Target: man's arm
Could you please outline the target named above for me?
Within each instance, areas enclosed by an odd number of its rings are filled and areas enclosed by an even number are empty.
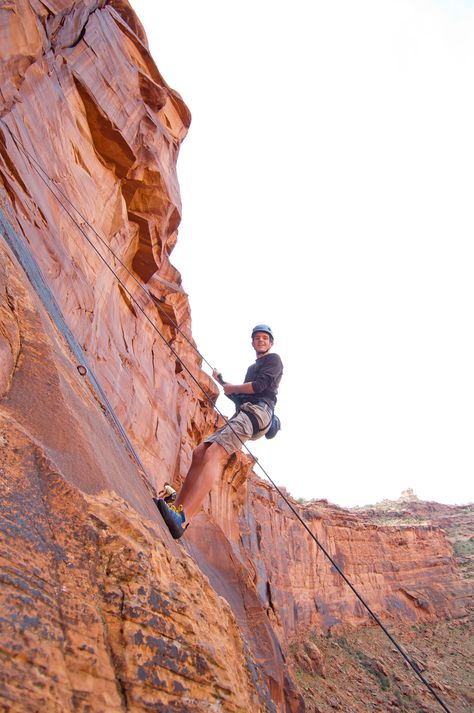
[[[225,393],[228,397],[232,394],[258,394],[263,392],[272,387],[277,388],[281,377],[283,368],[280,357],[275,354],[269,354],[264,363],[253,380],[238,385],[221,382]],[[249,378],[250,374],[248,370],[245,378]]]
[[[218,381],[222,386],[225,394],[228,396],[232,394],[251,394],[255,393],[253,387],[253,382],[247,382],[243,384],[237,385],[231,384],[224,381],[222,376],[220,372],[215,369],[214,368],[212,374],[214,379]]]
[[[243,384],[237,385],[226,383],[223,384],[223,390],[226,395],[235,394],[251,394],[255,393],[252,382],[248,382]]]

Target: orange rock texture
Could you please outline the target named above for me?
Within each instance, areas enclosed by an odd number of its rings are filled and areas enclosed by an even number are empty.
[[[300,507],[292,501],[317,538],[376,614],[392,620],[412,623],[466,615],[472,599],[472,587],[461,576],[450,545],[443,529],[428,524],[423,526],[385,526],[368,523],[355,514],[322,501],[309,502]],[[252,576],[259,598],[265,603],[270,621],[284,640],[309,627],[323,632],[340,625],[359,625],[368,621],[369,614],[319,548],[293,516],[286,505],[270,486],[252,475],[236,492],[232,510],[227,503],[223,509],[218,502],[213,505],[212,514],[218,528],[239,551],[241,559]],[[217,534],[212,538],[190,531],[189,538],[196,543],[196,560],[203,553],[202,568],[209,560],[225,569],[230,559],[219,554],[220,545]],[[216,588],[223,580],[228,587],[234,578],[221,576],[216,581]]]
[[[221,482],[183,542],[171,542],[151,498],[166,480],[180,483],[189,465],[192,449],[219,421],[211,402],[218,392],[203,370],[192,339],[189,302],[171,258],[182,211],[176,172],[179,147],[190,125],[190,114],[181,97],[164,82],[149,53],[143,29],[127,1],[12,0],[0,6],[0,351],[1,539],[0,702],[4,711],[289,711],[304,711],[304,703],[285,663],[288,643],[299,631],[367,623],[366,613],[277,495],[251,472],[252,460],[243,454],[231,459]],[[464,616],[468,594],[447,540],[440,528],[379,528],[339,508],[313,502],[300,510],[312,528],[378,614],[412,622]]]
[[[149,485],[121,441],[121,435],[98,396],[76,370],[67,346],[18,267],[1,247],[0,290],[10,318],[2,321],[20,344],[16,357],[2,362],[13,365],[0,413],[1,549],[0,710],[52,712],[77,711],[194,711],[216,709],[228,711],[272,710],[268,688],[242,635],[229,605],[214,590],[187,553],[165,535],[150,496]]]

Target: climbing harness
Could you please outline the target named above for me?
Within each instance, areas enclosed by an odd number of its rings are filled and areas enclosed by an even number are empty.
[[[253,430],[253,436],[255,436],[259,433],[267,428],[269,429],[264,433],[266,439],[273,439],[281,428],[281,421],[272,408],[272,414],[270,422],[270,427],[268,428],[268,424],[263,428],[261,428],[255,415],[250,412],[245,410],[244,412],[251,422]],[[241,404],[243,395],[232,394],[228,394],[227,397],[234,402],[238,413]],[[222,386],[226,383],[223,378],[221,372],[217,376],[217,380]],[[252,339],[254,333],[258,328],[256,327],[252,333]],[[263,327],[266,325],[258,325],[258,327]],[[257,331],[264,331],[262,328]],[[270,329],[268,326],[266,329]],[[261,402],[266,404],[266,402]]]
[[[255,414],[248,410],[242,408],[238,410],[245,412],[244,413],[249,419],[252,425],[254,437],[267,429],[265,433],[265,438],[270,439],[274,438],[278,431],[281,427],[279,418],[272,412],[271,418],[269,422],[262,429]]]
[[[446,713],[452,713],[447,706],[421,672],[418,665],[410,658],[358,592],[333,558],[318,539],[285,495],[272,479],[266,470],[253,455],[246,444],[234,430],[234,433],[265,476],[296,518],[301,524],[334,568],[364,607],[372,619],[376,622],[420,680],[437,701]],[[217,412],[228,424],[232,428],[231,420],[227,419],[215,405],[213,399],[199,382],[179,356],[173,346],[160,331],[137,300],[87,235],[84,230],[50,186],[45,177],[53,184],[53,180],[13,133],[4,120],[0,121],[7,129],[20,150],[29,158],[35,170],[47,188],[62,207],[95,252],[115,277],[124,291],[167,346],[193,381],[202,392],[212,406]],[[160,310],[159,303],[145,288],[114,252],[112,249],[74,205],[58,186],[54,184],[60,194],[74,210],[80,218],[93,232],[100,241],[111,253],[118,262]],[[177,330],[192,347],[202,360],[212,369],[211,365],[200,353],[195,345],[188,339],[179,326],[170,319],[169,314],[165,314],[167,321],[172,323]]]
[[[267,432],[264,434],[267,439],[273,438],[281,428],[281,423],[279,418],[274,413],[273,408],[270,423],[261,428],[257,418],[254,413],[241,408],[241,403],[246,403],[241,399],[245,399],[245,395],[240,394],[227,394],[226,396],[233,402],[237,409],[237,413],[242,410],[249,419],[252,425],[253,433],[254,437],[264,430],[268,428]],[[223,387],[226,383],[223,378],[221,372],[217,376],[217,380]],[[263,401],[259,403],[269,406],[270,405]],[[230,422],[233,417],[231,417]]]

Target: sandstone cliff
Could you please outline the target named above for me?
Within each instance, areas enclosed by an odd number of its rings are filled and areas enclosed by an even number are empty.
[[[286,661],[289,643],[302,631],[326,631],[367,622],[366,614],[269,485],[251,473],[251,458],[241,455],[230,461],[219,486],[183,544],[172,543],[150,498],[166,479],[178,484],[186,472],[193,446],[215,427],[218,417],[198,384],[213,398],[217,393],[193,346],[188,298],[169,257],[177,238],[181,209],[176,169],[179,147],[190,124],[190,113],[179,95],[164,82],[149,53],[144,32],[127,1],[13,0],[0,6],[1,51],[0,164],[0,394],[2,591],[0,698],[4,711],[299,711],[305,707]],[[300,508],[305,518],[376,611],[390,619],[418,623],[465,616],[468,592],[443,531],[432,527],[377,527],[346,511],[316,502]]]
[[[326,633],[314,629],[306,636],[299,637],[290,645],[290,658],[293,664],[293,672],[302,689],[308,713],[318,713],[334,710],[349,711],[364,713],[368,710],[432,711],[441,709],[427,689],[418,685],[412,676],[408,675],[406,663],[395,648],[387,645],[387,639],[378,627],[345,628],[332,634],[331,629]],[[474,643],[472,635],[474,611],[468,603],[469,615],[460,619],[441,618],[411,623],[410,618],[390,622],[391,631],[453,713],[470,713],[474,704]],[[417,527],[443,529],[453,547],[454,555],[466,580],[468,597],[472,594],[472,549],[474,505],[456,506],[421,501],[409,492],[396,501],[384,501],[376,505],[354,509],[358,517],[372,525],[382,526],[384,531],[392,527],[394,533],[417,531]]]
[[[446,505],[434,502],[420,501],[412,490],[402,493],[402,497],[395,501],[386,500],[372,506],[353,509],[357,514],[365,520],[375,524],[388,525],[430,525],[443,529],[453,549],[454,555],[465,578],[470,580],[474,579],[474,504],[460,505]]]

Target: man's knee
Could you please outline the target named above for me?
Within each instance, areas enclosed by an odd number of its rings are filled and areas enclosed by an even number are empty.
[[[192,463],[195,465],[201,464],[204,460],[205,455],[207,450],[210,447],[211,443],[202,442],[194,449],[192,457]]]
[[[197,446],[193,452],[192,461],[193,465],[203,466],[212,463],[217,465],[229,457],[229,455],[223,446],[216,442],[203,442]]]
[[[219,463],[228,457],[228,453],[222,445],[216,442],[215,442],[201,444],[207,447],[202,451],[202,459],[205,464],[212,463],[218,464]]]
[[[229,454],[223,446],[216,442],[210,444],[210,448],[206,450],[205,457],[206,461],[215,463],[216,464],[221,464],[229,458]]]

